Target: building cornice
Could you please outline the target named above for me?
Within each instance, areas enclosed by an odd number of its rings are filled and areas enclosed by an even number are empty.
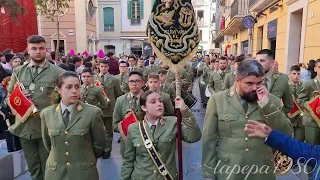
[[[262,11],[264,10],[273,4],[281,0],[257,0],[256,2],[249,7],[249,11],[252,12],[257,12],[257,13]]]
[[[288,6],[300,0],[286,0],[286,2],[285,2]]]

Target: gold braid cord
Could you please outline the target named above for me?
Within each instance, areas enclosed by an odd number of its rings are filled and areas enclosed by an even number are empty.
[[[289,157],[285,155],[284,156],[281,152],[277,151],[274,154],[274,165],[276,170],[276,174],[279,175],[285,175],[291,168],[293,164],[293,160]]]
[[[156,0],[152,11],[149,20],[147,28],[147,35],[150,43],[154,51],[158,58],[172,70],[175,74],[179,69],[184,68],[184,64],[190,61],[195,54],[197,53],[199,41],[199,30],[197,25],[191,0]]]

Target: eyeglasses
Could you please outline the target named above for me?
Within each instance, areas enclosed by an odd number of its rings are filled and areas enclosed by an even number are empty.
[[[142,82],[142,80],[130,80],[129,83],[132,84],[137,84]]]

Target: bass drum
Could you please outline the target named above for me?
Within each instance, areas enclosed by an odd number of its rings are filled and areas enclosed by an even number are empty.
[[[207,85],[205,91],[205,96],[209,98],[211,95],[211,91],[210,93],[209,89]]]

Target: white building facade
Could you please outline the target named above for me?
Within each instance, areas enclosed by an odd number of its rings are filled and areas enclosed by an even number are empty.
[[[200,37],[199,52],[208,53],[210,50],[215,48],[213,43],[212,34],[214,33],[215,29],[215,17],[216,1],[214,0],[192,0],[192,2],[195,12],[196,17],[200,32]]]

